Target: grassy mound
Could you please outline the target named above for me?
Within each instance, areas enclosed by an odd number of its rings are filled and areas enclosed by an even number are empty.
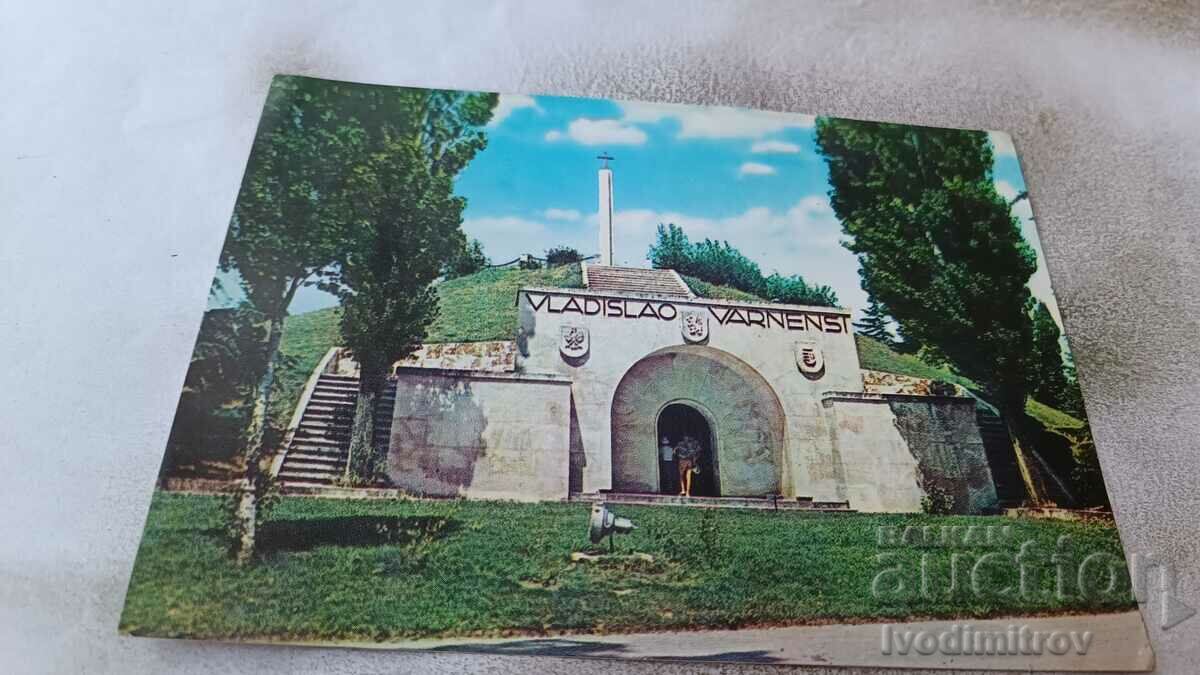
[[[516,292],[522,287],[582,288],[583,284],[579,264],[572,264],[554,268],[533,270],[493,269],[447,281],[438,286],[440,300],[438,316],[429,328],[427,343],[470,342],[514,339],[517,323]],[[272,411],[273,420],[286,425],[305,381],[327,350],[340,342],[338,323],[340,311],[337,307],[287,317],[280,349],[285,358]],[[872,338],[855,335],[862,368],[955,383],[976,391],[978,384],[947,369],[931,365],[912,355],[898,353]],[[1025,411],[1048,429],[1076,429],[1082,427],[1083,421],[1031,399]],[[691,290],[701,297],[737,301],[763,302],[761,298],[737,289],[713,284],[691,277],[683,277]]]
[[[518,323],[516,297],[519,287],[583,288],[582,275],[578,263],[553,268],[533,270],[505,269],[491,269],[444,282],[438,286],[439,300],[439,314],[429,329],[426,341],[431,343],[454,342],[472,342],[514,339]]]

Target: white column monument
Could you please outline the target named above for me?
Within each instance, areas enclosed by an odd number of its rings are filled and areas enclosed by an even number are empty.
[[[604,162],[598,173],[599,181],[599,241],[600,245],[599,254],[599,264],[603,266],[610,266],[614,264],[613,238],[613,184],[612,171],[608,166],[608,161],[614,159],[606,154],[596,157]]]

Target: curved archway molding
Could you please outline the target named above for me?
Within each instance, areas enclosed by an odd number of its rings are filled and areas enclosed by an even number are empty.
[[[709,414],[716,445],[722,495],[732,496],[760,496],[781,493],[783,456],[786,443],[784,411],[772,387],[758,372],[737,357],[716,348],[700,345],[681,345],[661,349],[636,362],[623,376],[614,393],[611,410],[612,448],[612,489],[617,492],[658,492],[657,422],[659,412],[669,403],[681,400],[693,401]]]

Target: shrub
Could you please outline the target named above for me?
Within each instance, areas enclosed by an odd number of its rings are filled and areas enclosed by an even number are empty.
[[[553,247],[545,252],[546,267],[552,267],[579,262],[583,260],[583,256],[574,248],[567,246]]]
[[[733,288],[774,302],[822,306],[837,306],[838,300],[831,287],[810,285],[799,275],[783,276],[776,273],[765,277],[758,265],[726,241],[706,240],[693,244],[679,226],[669,224],[658,226],[656,243],[651,246],[648,255],[653,267],[660,269],[672,269],[679,273],[710,283]]]
[[[457,278],[478,272],[490,265],[490,259],[485,255],[480,242],[474,238],[464,244],[446,263],[443,268],[443,273],[446,278]]]

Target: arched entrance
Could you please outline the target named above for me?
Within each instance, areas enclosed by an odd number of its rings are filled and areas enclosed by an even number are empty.
[[[692,439],[701,448],[695,460],[696,470],[692,478],[692,496],[720,497],[719,482],[719,471],[715,449],[715,436],[705,415],[693,405],[681,402],[667,404],[659,413],[657,428],[661,446],[664,438],[672,448]],[[659,470],[660,474],[660,491],[665,494],[678,494],[682,491],[681,479],[676,458],[675,462],[663,462],[660,457]]]
[[[680,345],[659,350],[638,361],[625,373],[615,391],[611,411],[613,490],[619,492],[660,493],[660,416],[672,403],[684,404],[702,415],[709,428],[709,449],[712,459],[713,491],[725,496],[761,496],[780,493],[785,419],[781,405],[769,383],[752,367],[729,353],[705,345]]]

